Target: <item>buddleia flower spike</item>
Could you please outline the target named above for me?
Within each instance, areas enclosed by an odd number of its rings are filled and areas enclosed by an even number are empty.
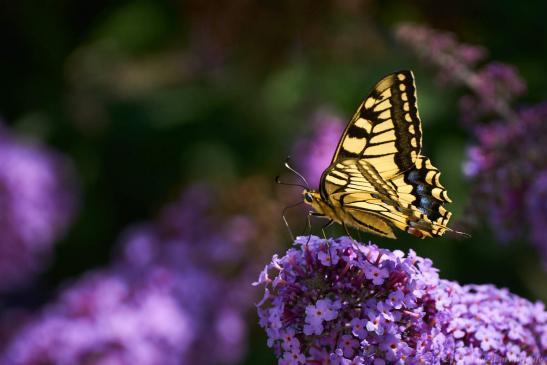
[[[326,240],[316,237],[298,237],[293,247],[280,257],[275,255],[254,284],[264,286],[264,297],[257,305],[260,326],[265,330],[268,337],[268,346],[272,348],[280,365],[291,364],[489,364],[513,363],[518,364],[540,364],[547,350],[547,313],[542,302],[534,303],[491,285],[463,285],[439,278],[438,271],[429,259],[418,256],[411,250],[407,255],[400,251],[390,251],[371,244],[357,243],[347,237]]]

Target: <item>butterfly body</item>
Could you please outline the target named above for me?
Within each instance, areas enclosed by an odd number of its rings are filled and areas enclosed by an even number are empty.
[[[316,213],[315,215],[321,216],[339,224],[358,229],[364,231],[391,238],[395,238],[392,228],[382,219],[370,213],[353,209],[343,209],[337,202],[329,203],[324,201],[319,193],[314,191],[307,191],[306,193],[311,195],[313,200],[310,204]],[[374,199],[371,195],[369,199]]]
[[[311,205],[317,215],[322,215],[335,222],[367,232],[390,238],[395,238],[395,230],[400,229],[420,238],[440,236],[448,229],[447,224],[451,214],[444,207],[444,203],[450,202],[445,189],[439,182],[440,173],[421,152],[421,123],[418,114],[414,80],[412,71],[399,71],[385,77],[376,84],[371,93],[360,106],[344,131],[330,165],[322,174],[319,191],[304,190],[304,201]]]

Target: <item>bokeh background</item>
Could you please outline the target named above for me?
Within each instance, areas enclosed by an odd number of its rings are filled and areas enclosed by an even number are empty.
[[[453,234],[441,239],[420,241],[402,233],[396,242],[362,235],[385,248],[414,249],[420,256],[431,258],[444,278],[467,283],[493,283],[531,300],[546,301],[547,191],[547,128],[519,128],[519,115],[547,100],[547,49],[543,2],[492,2],[374,1],[143,1],[24,1],[1,4],[0,131],[0,274],[0,359],[6,364],[239,364],[276,363],[258,326],[254,305],[262,293],[250,285],[274,253],[283,253],[292,243],[281,218],[283,208],[301,199],[300,188],[276,185],[273,178],[281,172],[284,182],[298,181],[282,165],[289,153],[303,172],[326,123],[345,123],[379,77],[398,69],[414,70],[424,133],[424,152],[443,173],[442,181],[451,195],[454,227],[472,234],[468,240]],[[490,110],[470,119],[465,96],[481,93],[452,73],[454,69],[438,67],[434,55],[416,50],[435,46],[434,42],[410,42],[395,29],[407,21],[451,34],[436,38],[481,46],[481,58],[462,66],[478,74],[493,61],[510,65],[519,74],[490,95],[512,111],[509,115]],[[481,147],[498,159],[475,176],[466,169]],[[304,228],[306,210],[295,208],[287,216],[292,229],[299,234]],[[503,138],[485,148],[493,129],[519,138],[507,144]],[[547,124],[547,112],[537,112],[539,120]],[[333,227],[328,234],[339,235],[342,231]]]

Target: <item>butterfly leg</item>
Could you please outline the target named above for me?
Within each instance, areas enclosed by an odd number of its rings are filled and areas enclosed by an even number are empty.
[[[315,216],[316,214],[317,213],[313,211],[309,211],[307,216],[307,220],[303,235],[305,235],[309,228],[308,240],[307,240],[306,245],[306,247],[311,238],[312,228],[311,220],[311,216]]]
[[[308,226],[309,228],[308,241],[307,242],[308,244],[312,234],[312,229],[311,218],[312,216],[316,217],[325,218],[325,215],[314,211],[309,211],[307,217],[307,221],[303,236],[304,235],[306,235],[307,230],[308,232]],[[324,228],[326,228],[334,222],[330,219],[328,223],[321,228],[322,232],[326,239],[326,236],[324,230]]]
[[[321,230],[323,234],[324,239],[327,240],[327,238],[326,234],[325,229],[331,226],[334,222],[334,220],[330,219],[328,222],[321,227]]]
[[[329,219],[329,221],[321,227],[321,230],[326,243],[327,243],[327,248],[329,252],[330,260],[331,264],[333,261],[332,252],[330,246],[330,244],[326,235],[325,230],[327,228],[333,224],[335,220]]]
[[[345,231],[347,236],[351,238],[354,243],[358,243],[357,242],[352,236],[350,233],[348,228],[346,224],[343,223],[343,227]]]
[[[295,239],[295,238],[291,229],[286,218],[284,213],[283,212],[282,218],[285,225],[287,229],[291,239],[294,243]]]

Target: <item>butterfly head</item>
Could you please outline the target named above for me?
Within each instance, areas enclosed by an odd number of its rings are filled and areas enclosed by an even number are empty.
[[[307,189],[303,189],[303,195],[304,201],[305,203],[312,206],[317,212],[321,212],[322,211],[320,201],[321,203],[322,199],[319,193],[315,191]]]

